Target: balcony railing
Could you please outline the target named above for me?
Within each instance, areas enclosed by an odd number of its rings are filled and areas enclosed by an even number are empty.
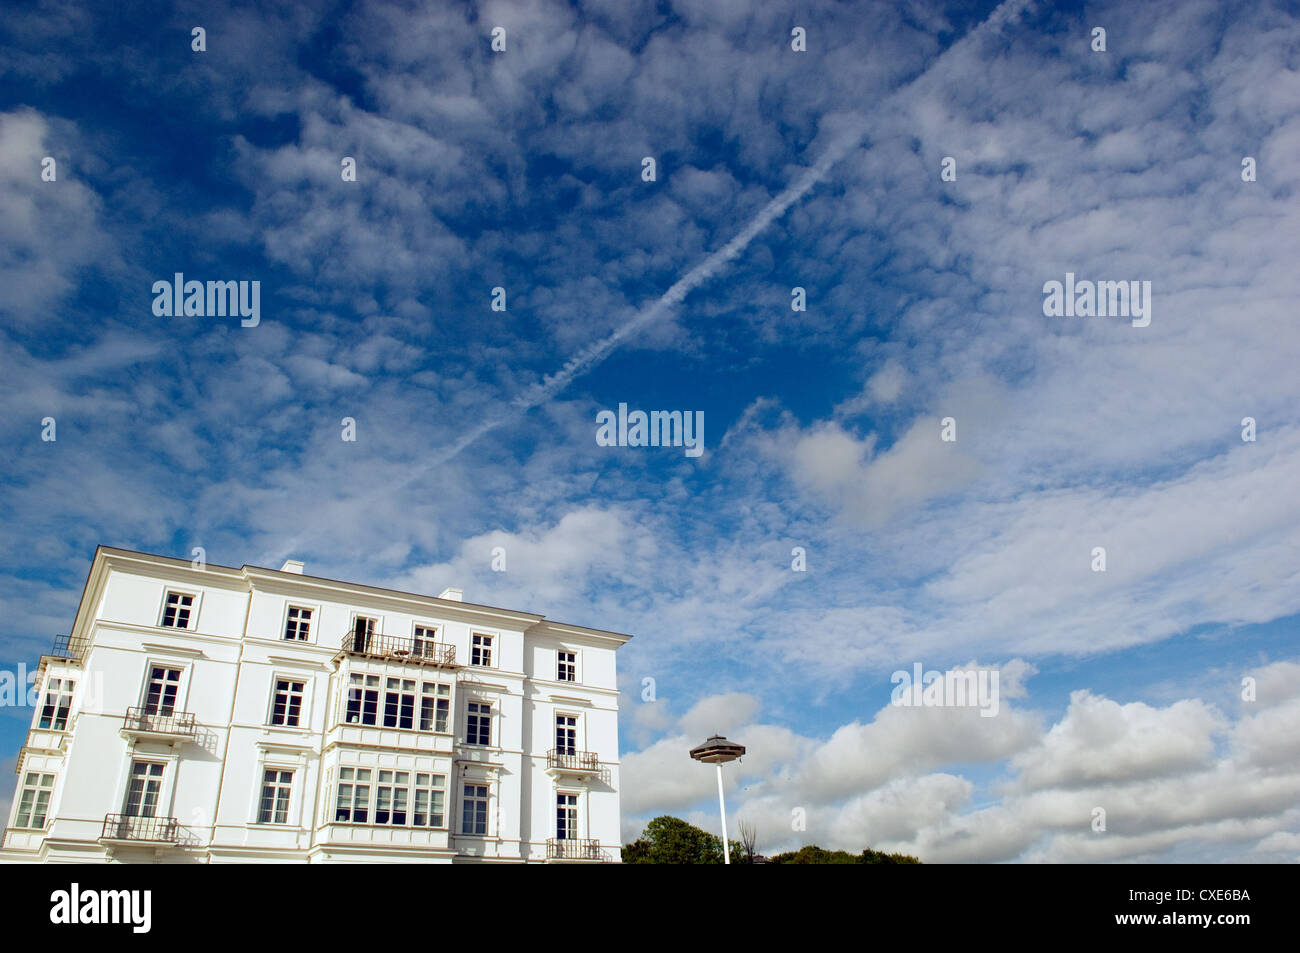
[[[343,636],[341,647],[343,653],[365,657],[391,659],[425,665],[444,666],[455,666],[456,645],[424,639],[402,638],[375,633],[364,634],[350,631]]]
[[[549,838],[546,843],[547,853],[547,859],[576,860],[588,860],[603,861],[605,857],[598,840],[590,838]]]
[[[600,769],[599,757],[595,752],[581,751],[564,751],[553,748],[547,752],[547,769],[556,771],[578,773],[597,773]]]
[[[50,654],[58,658],[78,659],[82,658],[88,645],[88,639],[84,637],[73,637],[69,635],[60,634],[55,636]]]
[[[180,839],[180,827],[175,817],[151,817],[116,814],[107,814],[104,820],[100,839],[108,841],[126,841],[143,843],[178,844]]]
[[[123,724],[123,729],[132,732],[176,736],[193,737],[196,733],[195,714],[187,712],[151,713],[142,708],[134,707],[127,709]]]

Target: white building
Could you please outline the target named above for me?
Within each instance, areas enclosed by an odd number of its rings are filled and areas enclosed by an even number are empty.
[[[18,784],[0,849],[0,861],[131,862],[326,862],[613,861],[619,860],[619,770],[615,652],[630,636],[544,620],[536,614],[467,603],[451,588],[436,598],[303,575],[302,563],[288,562],[278,571],[248,566],[237,569],[99,547],[71,631],[39,665],[40,698],[17,766]]]

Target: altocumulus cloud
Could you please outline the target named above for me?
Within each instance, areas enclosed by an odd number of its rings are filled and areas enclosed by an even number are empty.
[[[10,531],[0,540],[3,656],[26,659],[71,617],[93,545],[103,542],[234,563],[304,558],[317,573],[500,602],[638,635],[622,652],[628,825],[664,810],[710,820],[711,784],[681,752],[722,723],[751,747],[738,798],[771,847],[797,843],[789,811],[806,805],[810,840],[911,850],[933,860],[1265,859],[1295,850],[1294,678],[1277,662],[1295,642],[1300,515],[1291,485],[1300,454],[1296,331],[1300,75],[1292,64],[1297,22],[1272,4],[1100,4],[1087,13],[1014,3],[958,13],[924,1],[899,10],[806,4],[809,53],[788,53],[789,11],[692,1],[656,7],[540,1],[478,8],[357,3],[334,25],[309,9],[270,11],[203,6],[154,22],[52,2],[41,17],[5,10],[0,109],[0,314],[0,431],[8,451],[0,498]],[[1008,658],[1000,715],[881,707],[891,670],[974,659]],[[594,411],[623,402],[703,410],[711,448],[698,462],[594,445]],[[152,316],[147,288],[175,271],[263,282],[261,325]],[[1152,281],[1155,318],[1146,329],[1108,318],[1046,319],[1040,288],[1066,274]],[[1219,680],[1260,679],[1255,708],[1193,693],[1162,699],[1126,672],[1184,685],[1207,671],[1183,650],[1206,631],[1220,636]],[[738,235],[746,243],[645,322],[637,317]],[[811,168],[819,174],[778,217],[746,229]],[[500,20],[512,36],[509,56],[488,54],[483,24]],[[208,22],[210,53],[196,60],[187,47],[192,14]],[[1087,48],[1091,21],[1108,25],[1108,54]],[[642,678],[655,677],[662,707],[640,708]],[[59,159],[59,183],[39,182],[43,156]],[[36,439],[44,416],[59,420],[57,444]],[[1097,677],[1072,682],[1071,667],[1101,660]],[[640,181],[642,157],[658,157],[659,181]],[[1258,160],[1258,181],[1241,181],[1242,156]],[[792,287],[806,288],[808,311],[790,311]],[[357,159],[357,182],[340,180],[342,157]],[[1096,546],[1107,548],[1107,573],[1088,567]],[[1256,442],[1239,439],[1245,416],[1259,421]],[[1107,833],[1090,830],[1093,808],[1106,808]],[[342,419],[357,421],[357,442],[340,441]],[[944,156],[956,159],[956,181],[938,179]],[[496,286],[507,290],[508,311],[488,307]],[[81,109],[88,81],[102,98]]]

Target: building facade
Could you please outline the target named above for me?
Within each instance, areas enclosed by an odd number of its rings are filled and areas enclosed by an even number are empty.
[[[102,547],[97,549],[72,630],[39,662],[39,700],[17,765],[18,783],[0,850],[0,861],[99,862],[618,862],[620,842],[616,651],[630,636],[548,621],[536,614],[466,603],[457,589],[436,598],[309,576],[293,560],[277,571],[248,566],[236,569]]]

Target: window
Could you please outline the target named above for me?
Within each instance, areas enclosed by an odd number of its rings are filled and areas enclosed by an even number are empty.
[[[409,772],[385,770],[378,770],[377,775],[376,800],[374,817],[377,825],[405,826],[407,815]]]
[[[577,670],[576,659],[576,652],[566,651],[559,651],[557,654],[557,680],[571,682],[576,681],[576,674]]]
[[[287,612],[286,625],[283,639],[288,640],[305,641],[309,640],[313,609],[294,606],[289,606]]]
[[[350,677],[347,702],[346,723],[351,724],[377,725],[380,676],[352,673]]]
[[[337,793],[335,821],[339,822],[363,824],[368,823],[371,770],[367,769],[346,767],[341,769]]]
[[[72,704],[75,681],[64,678],[50,678],[47,683],[45,698],[38,724],[40,729],[60,731],[66,730],[70,709]]]
[[[383,727],[410,730],[414,728],[414,718],[416,691],[416,681],[412,679],[391,678],[386,678],[384,718]]]
[[[450,685],[396,677],[383,678],[383,698],[382,721],[380,714],[380,676],[360,673],[350,673],[345,718],[347,724],[374,726],[404,730],[447,732],[450,712]]]
[[[142,761],[134,761],[132,767],[126,802],[123,812],[126,816],[139,817],[156,817],[161,792],[164,767],[162,763]]]
[[[465,784],[463,791],[463,800],[462,833],[483,835],[487,835],[488,797],[488,786],[479,784]]]
[[[54,775],[31,772],[26,774],[21,791],[19,808],[14,824],[16,828],[35,829],[43,829],[46,824],[49,804],[54,784]]]
[[[276,726],[299,727],[305,694],[305,681],[276,677],[270,723]]]
[[[556,715],[555,724],[555,746],[558,754],[565,755],[577,755],[577,717],[572,715]]]
[[[476,633],[472,635],[470,665],[491,667],[492,663],[492,648],[493,636]]]
[[[446,733],[448,729],[450,688],[447,684],[425,682],[422,687],[420,723],[420,730],[441,733]]]
[[[145,700],[145,714],[168,716],[174,714],[182,672],[182,669],[158,665],[149,668],[150,675]]]
[[[556,835],[557,839],[578,839],[578,820],[577,795],[569,793],[558,793],[557,798],[557,822]]]
[[[435,658],[437,654],[437,629],[432,627],[418,625],[414,627],[413,647],[412,656],[417,657]]]
[[[416,827],[443,827],[444,820],[445,776],[440,774],[417,773],[414,794],[414,805],[412,824]]]
[[[469,702],[467,708],[467,727],[466,744],[490,746],[491,708],[489,703]]]
[[[336,803],[335,822],[412,827],[444,827],[445,821],[446,775],[433,773],[366,769],[341,767]],[[373,774],[375,781],[373,788],[370,782]],[[373,811],[370,803],[373,792]]]
[[[289,770],[265,769],[258,822],[264,824],[287,824],[293,772]]]
[[[195,596],[171,591],[166,591],[162,624],[166,627],[189,628],[190,619]]]
[[[354,620],[352,634],[352,651],[363,653],[367,652],[378,629],[378,619],[358,616]]]

